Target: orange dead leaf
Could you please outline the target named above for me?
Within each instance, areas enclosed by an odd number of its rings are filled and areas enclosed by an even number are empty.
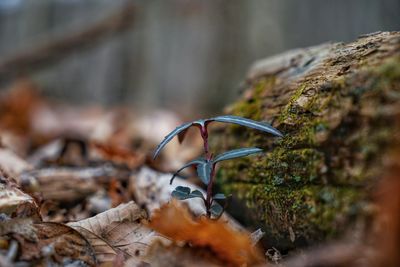
[[[191,244],[192,247],[205,247],[209,248],[221,259],[225,261],[232,266],[253,266],[262,261],[261,253],[253,246],[249,233],[233,229],[229,224],[221,220],[211,220],[205,217],[201,217],[198,219],[194,219],[187,209],[174,200],[170,203],[165,205],[155,212],[149,224],[152,229],[176,241],[183,241]]]
[[[143,164],[145,159],[144,155],[139,153],[135,153],[128,149],[123,147],[115,146],[104,144],[97,142],[92,142],[91,145],[93,149],[102,159],[111,161],[118,164],[124,164],[130,168],[134,169]]]
[[[29,80],[23,79],[18,81],[12,86],[10,90],[2,94],[0,98],[0,121],[1,129],[6,129],[11,131],[16,134],[26,135],[26,134],[30,133],[31,127],[31,117],[32,115],[42,103],[42,101],[38,93],[35,84]]]
[[[113,207],[115,207],[121,204],[121,203],[129,201],[129,198],[125,192],[124,194],[124,189],[120,181],[113,177],[110,182],[108,192],[108,194],[111,200],[112,206]]]

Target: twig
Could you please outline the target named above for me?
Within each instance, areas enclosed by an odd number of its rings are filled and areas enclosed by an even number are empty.
[[[18,53],[11,57],[0,62],[0,82],[3,82],[31,72],[36,71],[60,60],[64,58],[75,51],[86,49],[104,39],[129,28],[133,22],[135,9],[133,4],[129,3],[124,6],[115,14],[99,22],[80,32],[58,38],[51,41],[43,45]]]

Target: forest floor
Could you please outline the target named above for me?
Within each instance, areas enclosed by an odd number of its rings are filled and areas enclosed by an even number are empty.
[[[205,217],[201,200],[191,199],[180,202],[172,200],[170,195],[174,187],[169,184],[171,176],[181,165],[197,156],[201,150],[201,141],[194,135],[189,135],[182,149],[176,141],[167,146],[160,159],[153,161],[151,155],[155,147],[167,133],[183,122],[174,114],[163,111],[155,112],[149,116],[135,116],[131,110],[121,107],[107,109],[93,106],[77,107],[43,97],[30,81],[20,81],[2,95],[0,101],[0,266],[271,266],[394,266],[400,262],[397,254],[400,232],[399,204],[400,196],[399,170],[396,164],[384,176],[376,206],[379,211],[371,231],[356,237],[352,236],[336,241],[310,248],[293,251],[290,255],[283,255],[274,247],[263,247],[258,241],[263,238],[262,228],[252,233],[226,213],[216,221]],[[184,175],[189,179],[177,178],[175,184],[203,190],[192,178],[194,171],[189,169]]]

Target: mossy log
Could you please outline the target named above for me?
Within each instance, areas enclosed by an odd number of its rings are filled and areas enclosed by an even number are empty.
[[[259,146],[267,152],[261,156],[247,158],[227,163],[218,172],[220,186],[225,193],[231,193],[249,208],[253,224],[260,226],[267,232],[270,244],[284,249],[337,237],[359,222],[366,222],[371,212],[371,197],[384,167],[386,156],[392,146],[399,143],[399,126],[394,121],[400,110],[400,32],[381,32],[363,36],[351,43],[346,44],[340,43],[326,44],[306,49],[299,49],[256,63],[249,73],[246,83],[248,87],[241,98],[227,109],[228,113],[270,123],[284,133],[284,138],[274,138],[259,132],[233,126],[217,133],[218,147],[222,150],[240,147]]]

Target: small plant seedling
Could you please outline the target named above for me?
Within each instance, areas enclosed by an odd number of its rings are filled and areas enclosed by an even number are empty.
[[[258,148],[241,148],[225,152],[215,157],[209,152],[208,135],[208,125],[212,122],[232,123],[270,133],[276,136],[283,137],[282,133],[268,124],[236,116],[228,115],[206,119],[202,119],[186,123],[178,127],[166,136],[164,139],[157,147],[154,154],[153,159],[155,159],[166,144],[176,136],[178,136],[179,143],[183,141],[187,131],[191,126],[195,126],[199,128],[201,136],[203,140],[204,152],[204,156],[189,162],[172,175],[170,182],[170,185],[181,170],[191,166],[196,166],[197,174],[200,179],[206,186],[206,196],[198,190],[192,190],[188,187],[179,186],[172,192],[172,196],[180,200],[198,197],[202,199],[206,208],[206,213],[208,218],[214,217],[215,218],[219,218],[225,209],[217,202],[214,200],[225,200],[226,196],[220,193],[213,195],[213,187],[215,175],[215,168],[217,163],[223,161],[256,154],[262,152],[262,149]]]

